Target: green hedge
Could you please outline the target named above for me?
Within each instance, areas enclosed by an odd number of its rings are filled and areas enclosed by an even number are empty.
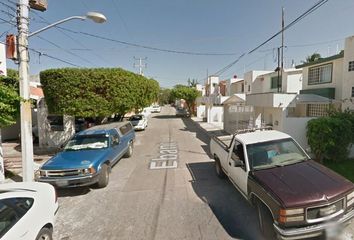
[[[91,69],[64,68],[60,69],[53,69],[44,71],[40,73],[40,77],[49,111],[51,113],[85,117],[104,117],[116,113],[123,115],[131,110],[145,107],[156,101],[159,91],[159,86],[158,82],[119,68],[99,68]]]
[[[307,134],[308,142],[310,146],[312,151],[315,155],[317,160],[321,162],[325,159],[336,161],[341,161],[347,158],[349,148],[354,141],[354,114],[350,112],[346,111],[347,112],[333,112],[327,117],[323,117],[315,119],[309,121],[307,127]]]

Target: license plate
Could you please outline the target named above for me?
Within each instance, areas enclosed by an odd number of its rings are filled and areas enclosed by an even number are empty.
[[[59,187],[63,187],[68,185],[68,180],[59,180],[61,181],[56,181],[56,185]]]

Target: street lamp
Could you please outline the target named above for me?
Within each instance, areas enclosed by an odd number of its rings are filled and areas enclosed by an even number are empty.
[[[68,21],[75,19],[83,20],[90,19],[96,23],[103,23],[107,20],[105,16],[103,14],[96,12],[89,12],[84,16],[72,16],[56,22],[49,25],[43,28],[29,34],[28,37],[30,37],[46,30],[53,27]]]
[[[22,170],[23,177],[23,181],[29,182],[34,180],[33,155],[32,128],[31,103],[30,104],[29,79],[28,77],[29,73],[28,41],[28,38],[52,27],[70,20],[77,19],[83,20],[90,19],[97,23],[102,23],[106,21],[106,18],[102,13],[90,12],[83,16],[74,16],[58,21],[30,34],[28,33],[29,25],[29,0],[19,0],[19,14],[18,33],[19,31],[18,40],[19,62],[20,93],[22,99],[20,109],[21,135]]]

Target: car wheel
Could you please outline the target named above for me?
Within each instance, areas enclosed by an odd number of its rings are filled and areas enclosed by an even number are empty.
[[[97,184],[98,188],[103,188],[107,186],[109,181],[109,176],[110,168],[107,164],[103,164],[105,165],[102,165],[101,170],[99,174],[99,178]]]
[[[128,158],[132,156],[133,152],[133,143],[130,143],[128,147],[128,149],[124,156],[124,157]]]
[[[215,169],[216,173],[219,178],[225,178],[225,174],[222,169],[220,161],[218,158],[215,158]]]
[[[41,229],[36,238],[36,240],[53,240],[52,234],[52,230],[45,227]]]
[[[259,224],[260,229],[262,233],[266,240],[278,239],[276,237],[276,235],[274,230],[273,221],[274,223],[273,218],[270,212],[265,206],[264,204],[259,201],[257,203],[257,208]]]

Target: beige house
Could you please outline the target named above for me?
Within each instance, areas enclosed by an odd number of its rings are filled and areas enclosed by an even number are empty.
[[[346,38],[344,50],[338,54],[325,58],[321,58],[316,61],[310,63],[306,63],[296,67],[303,69],[303,85],[300,93],[306,94],[309,93],[316,94],[328,98],[333,99],[341,103],[342,110],[349,108],[348,109],[354,110],[354,105],[353,101],[354,97],[354,36]],[[325,114],[326,106],[312,105],[307,105],[307,111],[310,115],[317,114]]]

